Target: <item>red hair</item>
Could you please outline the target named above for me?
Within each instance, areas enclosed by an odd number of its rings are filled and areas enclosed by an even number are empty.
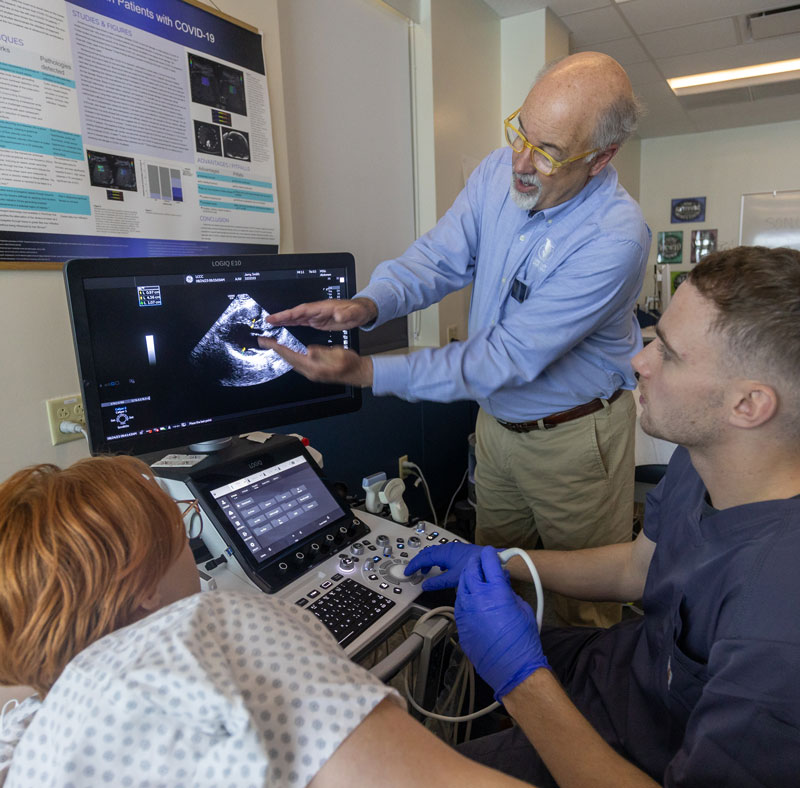
[[[186,537],[180,512],[172,499],[160,488],[148,466],[130,456],[86,458],[64,470],[47,463],[19,471],[0,486],[0,684],[31,685],[43,696],[73,657],[97,639],[138,619],[140,605],[151,594],[185,545]]]

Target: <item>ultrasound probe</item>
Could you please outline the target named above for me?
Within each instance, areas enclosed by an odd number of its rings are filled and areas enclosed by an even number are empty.
[[[536,592],[537,599],[536,614],[537,628],[541,632],[543,612],[543,591],[539,575],[531,558],[525,551],[519,548],[510,548],[498,552],[498,557],[504,565],[515,555],[520,557],[525,563],[530,573]],[[458,716],[448,716],[435,713],[422,708],[414,699],[406,685],[406,697],[411,706],[420,713],[428,717],[442,721],[456,723],[470,721],[485,715],[499,707],[501,703],[496,701],[482,709],[469,714]],[[443,606],[429,611],[417,621],[416,626],[436,615],[442,615],[454,621],[454,608]]]

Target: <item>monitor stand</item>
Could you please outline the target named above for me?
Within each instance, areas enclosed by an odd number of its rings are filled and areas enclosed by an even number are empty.
[[[189,444],[187,448],[192,452],[199,453],[209,453],[219,451],[231,445],[233,440],[231,436]]]

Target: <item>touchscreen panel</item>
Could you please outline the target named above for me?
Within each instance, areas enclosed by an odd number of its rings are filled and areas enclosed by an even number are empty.
[[[267,561],[294,544],[303,540],[346,515],[304,456],[294,456],[272,466],[208,491],[233,529],[258,563]]]

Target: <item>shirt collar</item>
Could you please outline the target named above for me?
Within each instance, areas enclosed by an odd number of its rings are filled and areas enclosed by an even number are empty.
[[[598,190],[603,187],[612,176],[616,178],[616,172],[612,165],[608,164],[598,175],[591,177],[587,183],[580,192],[568,200],[555,206],[535,211],[536,215],[541,214],[544,219],[552,221],[561,216],[569,214],[593,195]],[[527,221],[535,217],[526,216]]]

